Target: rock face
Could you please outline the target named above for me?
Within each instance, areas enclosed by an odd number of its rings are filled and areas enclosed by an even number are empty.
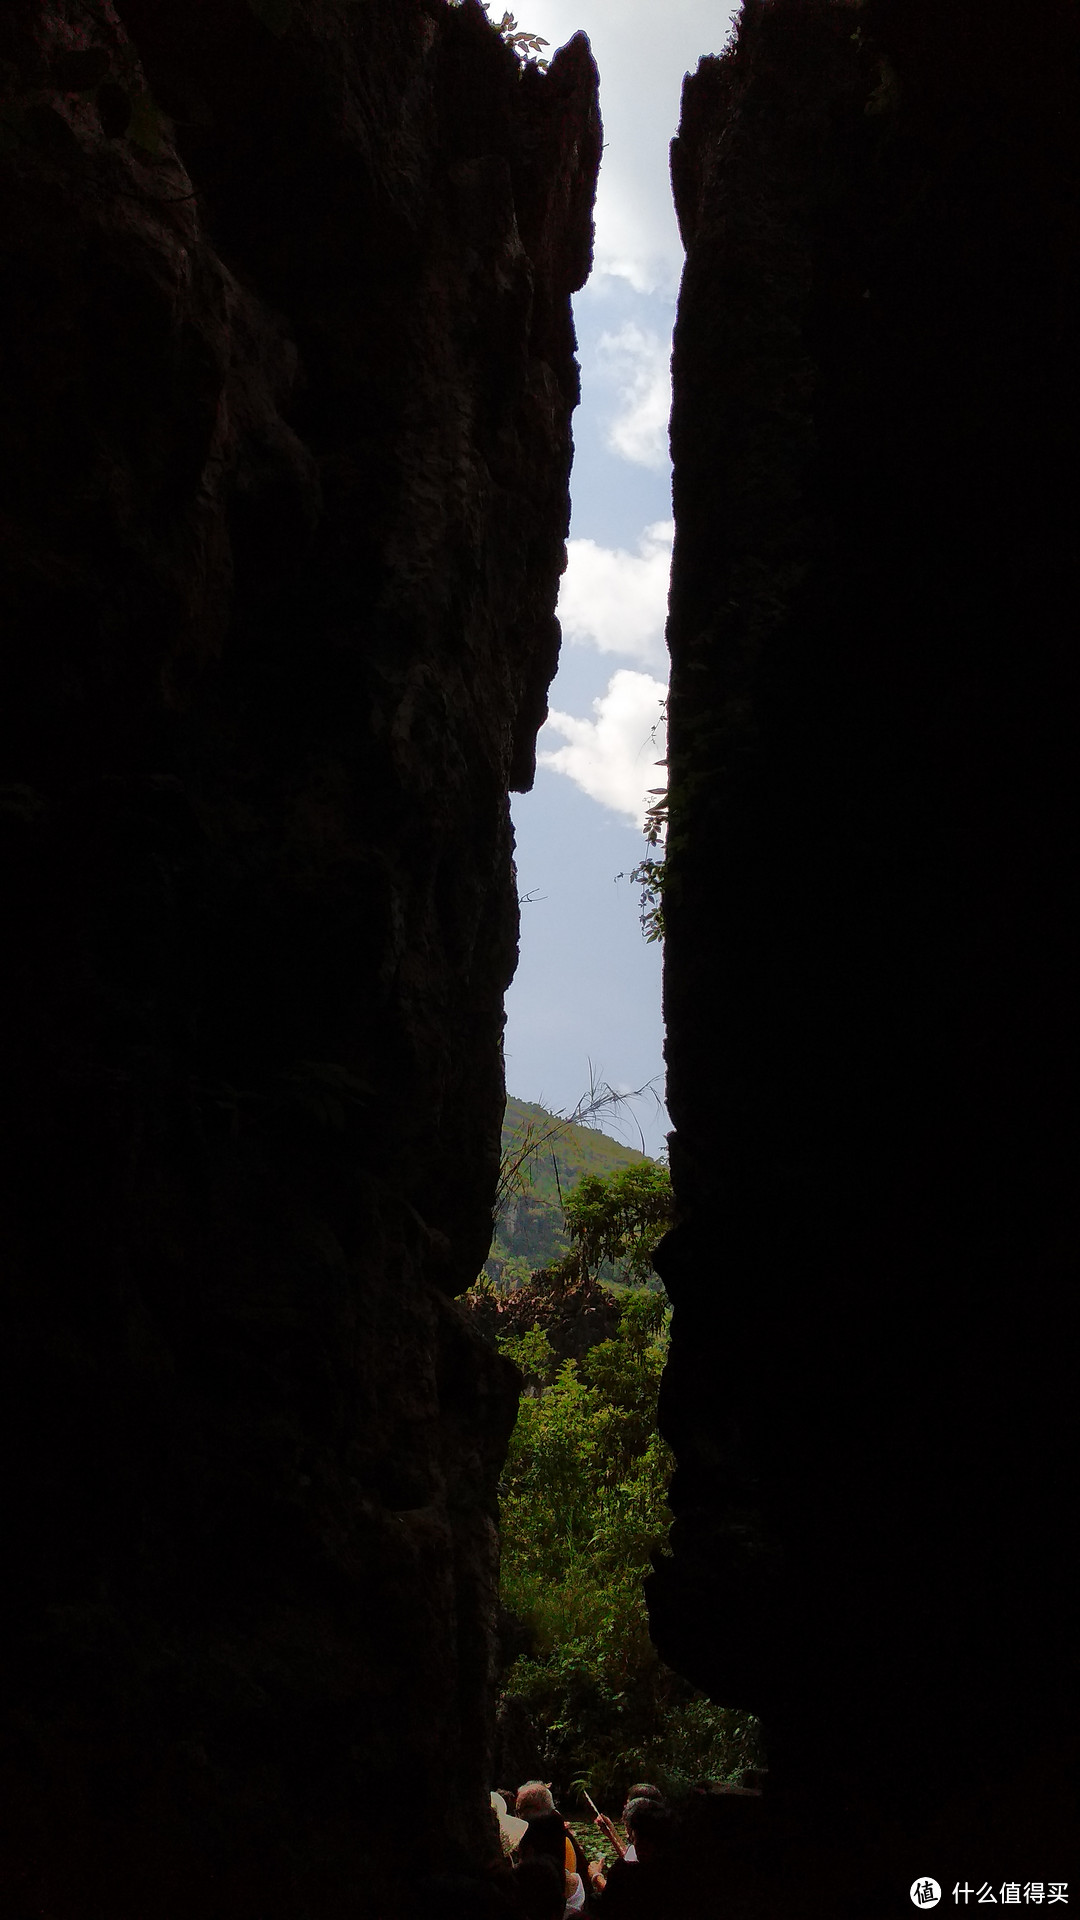
[[[471,1322],[494,1347],[502,1337],[519,1338],[537,1328],[545,1333],[560,1364],[570,1359],[580,1362],[593,1347],[616,1336],[621,1313],[617,1301],[601,1282],[587,1273],[570,1276],[557,1267],[537,1271],[524,1286],[502,1298],[493,1293],[471,1297],[466,1305]]]
[[[676,1304],[661,1423],[677,1454],[672,1552],[650,1583],[651,1618],[661,1654],[719,1700],[764,1714],[780,1823],[772,1913],[903,1912],[911,1879],[1064,1877],[1062,1793],[1075,1709],[1075,1551],[1068,1480],[1077,1455],[1067,1276],[1075,1260],[1076,374],[1077,15],[1050,0],[1029,11],[957,0],[749,0],[734,47],[688,80],[671,168],[687,257],[674,346],[671,799],[665,988],[677,1225],[656,1259]]]
[[[555,653],[577,375],[569,296],[587,277],[600,138],[595,71],[584,37],[524,73],[474,0],[12,0],[0,17],[0,550],[4,1008],[3,1226],[6,1455],[2,1909],[11,1915],[276,1919],[398,1911],[401,1874],[479,1858],[493,1837],[487,1808],[497,1568],[495,1483],[516,1406],[516,1378],[452,1304],[487,1253],[502,1109],[502,996],[515,964],[517,926],[507,788],[528,786]]]

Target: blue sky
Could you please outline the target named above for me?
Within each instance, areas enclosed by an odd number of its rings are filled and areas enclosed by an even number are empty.
[[[523,896],[520,965],[507,1001],[506,1068],[508,1091],[558,1110],[572,1110],[596,1076],[621,1092],[651,1083],[662,1097],[661,952],[640,936],[637,891],[625,877],[645,852],[641,831],[646,791],[664,783],[662,731],[653,739],[667,677],[664,625],[672,527],[667,439],[670,342],[682,257],[669,186],[668,145],[677,128],[683,74],[728,40],[734,7],[695,0],[520,0],[517,25],[548,40],[547,56],[579,29],[588,33],[599,69],[605,144],[597,195],[595,272],[574,305],[582,374],[582,402],[574,418],[573,519],[559,609],[564,634],[560,669],[549,695],[551,717],[541,734],[534,792],[513,798],[519,891]],[[659,1153],[665,1148],[666,1116],[658,1098],[645,1096],[626,1115],[603,1118],[604,1129]],[[492,0],[492,19],[502,18],[502,0]]]

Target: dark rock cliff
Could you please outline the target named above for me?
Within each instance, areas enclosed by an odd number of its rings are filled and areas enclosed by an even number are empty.
[[[502,996],[515,964],[517,926],[507,788],[527,787],[559,639],[553,612],[568,522],[569,420],[578,392],[569,296],[587,277],[600,138],[595,71],[584,37],[525,73],[471,0],[9,0],[0,17],[0,622],[4,963],[3,1203],[5,1480],[2,1911],[57,1920],[394,1913],[400,1874],[479,1857],[487,1846],[496,1563],[495,1480],[515,1411],[515,1377],[452,1305],[487,1253],[502,1109]]]
[[[1051,0],[1027,10],[956,0],[751,0],[733,48],[688,80],[671,168],[687,257],[674,346],[671,817],[665,986],[674,1185],[682,1218],[657,1257],[676,1307],[661,1423],[677,1454],[672,1551],[649,1585],[652,1623],[662,1655],[721,1700],[763,1713],[771,1756],[773,1912],[901,1914],[916,1875],[997,1882],[1067,1877],[1065,1799],[1076,1704],[1075,1396],[1070,1273],[1075,1274],[1076,874],[1077,12]]]

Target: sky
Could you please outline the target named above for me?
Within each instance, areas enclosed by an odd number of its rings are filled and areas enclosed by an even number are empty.
[[[640,930],[638,891],[627,877],[646,852],[641,830],[648,790],[664,786],[661,704],[669,675],[664,629],[672,534],[668,430],[671,334],[683,256],[669,188],[668,144],[677,130],[683,75],[728,42],[735,8],[722,0],[522,0],[516,25],[549,41],[544,58],[581,29],[588,34],[598,66],[605,143],[598,185],[594,271],[574,303],[583,395],[573,423],[572,524],[558,611],[564,633],[560,668],[549,694],[550,718],[539,736],[536,787],[513,801],[521,917],[521,959],[507,1001],[506,1072],[508,1091],[558,1111],[571,1111],[596,1081],[622,1092],[653,1089],[599,1121],[604,1130],[657,1155],[665,1150],[660,946],[646,943]],[[504,0],[492,0],[491,17],[501,19]]]

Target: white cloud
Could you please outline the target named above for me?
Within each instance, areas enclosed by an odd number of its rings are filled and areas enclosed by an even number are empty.
[[[595,207],[594,279],[609,277],[627,282],[634,292],[645,295],[662,294],[673,302],[678,288],[682,257],[674,212],[647,189],[653,184],[641,178],[641,165],[634,155],[619,171],[610,151],[604,154]]]
[[[663,293],[674,299],[683,263],[671,198],[667,147],[678,125],[683,74],[696,67],[700,55],[720,52],[727,39],[734,0],[665,0],[659,8],[654,0],[534,0],[513,8],[525,27],[549,39],[548,55],[580,28],[588,33],[599,70],[605,145],[597,197],[595,276],[613,276],[640,294]],[[500,13],[499,0],[492,0],[492,14]]]
[[[642,672],[620,668],[610,681],[606,693],[592,701],[595,718],[589,721],[553,710],[547,724],[564,737],[565,745],[538,753],[539,764],[566,775],[593,799],[643,826],[648,790],[664,785],[664,776],[655,763],[665,757],[664,730],[660,717],[660,704],[667,692],[664,683]]]
[[[668,426],[671,404],[670,342],[629,320],[616,331],[602,333],[596,346],[600,374],[617,384],[620,411],[608,425],[605,437],[609,448],[624,459],[662,473],[668,466]]]
[[[622,653],[659,666],[664,661],[663,634],[665,625],[674,523],[662,520],[646,527],[639,541],[636,555],[621,549],[605,548],[588,539],[570,539],[567,550],[567,566],[560,588],[558,614],[565,636],[575,642],[590,643],[603,652]]]

